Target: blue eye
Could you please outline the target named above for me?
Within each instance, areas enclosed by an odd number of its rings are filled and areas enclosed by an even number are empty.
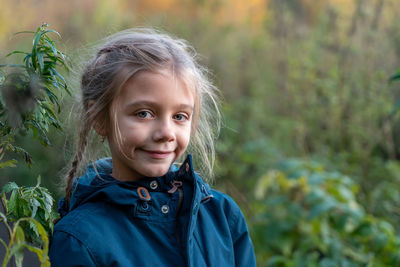
[[[178,121],[184,121],[189,119],[186,115],[182,114],[176,114],[175,116],[174,114],[174,119]]]
[[[139,111],[141,112],[137,112],[136,115],[138,118],[144,119],[151,118],[152,116],[152,114],[148,111]]]

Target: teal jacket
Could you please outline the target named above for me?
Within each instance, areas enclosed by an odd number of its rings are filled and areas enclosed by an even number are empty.
[[[164,177],[148,178],[133,182],[122,182],[111,177],[112,164],[110,159],[102,159],[87,168],[85,175],[76,180],[73,186],[73,192],[69,206],[64,200],[60,200],[59,211],[62,218],[55,226],[49,254],[52,267],[75,266],[144,266],[191,266],[195,267],[210,266],[256,266],[254,252],[244,217],[239,208],[231,198],[224,194],[210,188],[193,170],[190,154],[180,168],[173,166]]]

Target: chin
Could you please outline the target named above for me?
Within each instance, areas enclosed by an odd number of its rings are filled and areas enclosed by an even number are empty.
[[[169,167],[167,168],[163,168],[155,169],[145,172],[145,176],[152,177],[159,177],[164,175],[168,172],[169,168]]]

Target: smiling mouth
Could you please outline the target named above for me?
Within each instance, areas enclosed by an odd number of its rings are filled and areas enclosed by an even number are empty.
[[[152,158],[157,159],[164,159],[170,156],[173,152],[174,151],[157,151],[145,150],[141,150],[143,151],[147,154]]]

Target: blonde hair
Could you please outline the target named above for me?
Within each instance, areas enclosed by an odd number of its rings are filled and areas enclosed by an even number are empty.
[[[195,97],[195,109],[192,126],[192,137],[188,148],[185,154],[190,153],[197,154],[200,161],[197,165],[201,174],[205,175],[207,181],[212,178],[212,170],[215,158],[214,141],[219,131],[220,123],[220,114],[218,106],[217,88],[209,81],[207,69],[198,64],[196,51],[182,39],[178,39],[151,29],[129,29],[109,36],[102,45],[96,47],[97,52],[84,69],[81,80],[81,105],[83,111],[79,120],[80,124],[77,147],[71,166],[66,178],[66,197],[68,201],[71,194],[73,181],[84,158],[85,152],[90,144],[89,135],[94,127],[99,123],[104,127],[109,127],[109,115],[111,103],[128,79],[140,71],[159,71],[167,69],[172,70],[175,76],[181,79],[187,87],[193,90]]]

